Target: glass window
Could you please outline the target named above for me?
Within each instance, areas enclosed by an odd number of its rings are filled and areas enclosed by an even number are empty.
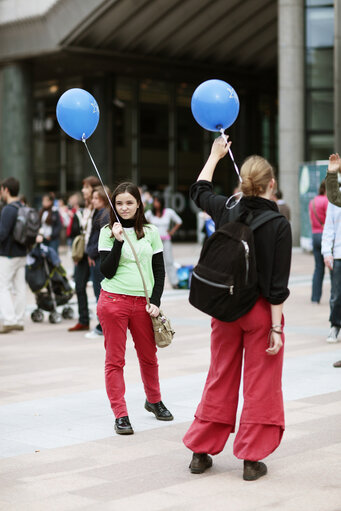
[[[330,91],[326,92],[322,91],[313,91],[308,93],[307,100],[307,124],[308,130],[325,131],[333,131],[333,93]]]
[[[306,0],[306,5],[307,7],[314,6],[320,7],[323,6],[333,6],[333,1],[329,0]]]
[[[308,144],[307,150],[308,154],[308,158],[310,161],[321,160],[326,160],[333,151],[334,145],[334,138],[333,134],[313,134],[308,137]]]
[[[327,48],[322,48],[320,49],[313,49],[307,50],[306,59],[307,59],[306,64],[307,65],[306,72],[306,82],[308,88],[333,88],[333,49]]]
[[[334,41],[334,12],[332,8],[311,8],[306,10],[306,44],[307,48],[320,47],[333,47]]]

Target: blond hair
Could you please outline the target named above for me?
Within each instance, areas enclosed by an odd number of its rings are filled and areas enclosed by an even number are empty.
[[[247,158],[242,165],[240,173],[242,179],[241,188],[244,196],[258,196],[266,192],[267,187],[270,181],[275,178],[273,168],[269,162],[264,158],[258,155],[254,155]]]

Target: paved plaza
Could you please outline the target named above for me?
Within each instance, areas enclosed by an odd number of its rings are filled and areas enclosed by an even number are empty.
[[[24,332],[12,332],[0,337],[0,510],[7,511],[117,511],[179,511],[230,510],[341,511],[341,369],[333,369],[332,362],[341,359],[341,343],[332,345],[325,342],[329,326],[329,276],[325,280],[321,305],[310,304],[311,278],[313,270],[313,256],[294,249],[290,284],[291,295],[285,305],[286,339],[283,385],[286,415],[286,430],[281,444],[277,451],[267,458],[268,475],[256,482],[242,481],[242,462],[232,455],[233,434],[229,440],[223,453],[214,457],[214,466],[203,475],[192,475],[187,468],[192,454],[182,445],[182,438],[190,424],[202,392],[210,356],[209,339],[210,319],[188,304],[188,290],[173,290],[167,285],[163,301],[163,308],[172,321],[176,334],[172,346],[159,351],[160,373],[163,401],[176,417],[172,423],[158,421],[144,409],[144,397],[136,355],[132,342],[128,339],[125,373],[128,410],[136,434],[124,438],[113,433],[113,418],[104,387],[104,352],[102,339],[86,339],[83,332],[68,333],[67,328],[75,323],[71,320],[63,320],[59,325],[51,325],[46,317],[43,323],[33,323],[29,316],[34,307],[34,296],[28,291],[26,328]],[[197,244],[174,244],[175,260],[182,264],[196,263],[200,250]],[[92,289],[89,284],[89,298],[94,314],[95,306]],[[63,260],[70,273],[71,267],[70,258],[64,253]]]

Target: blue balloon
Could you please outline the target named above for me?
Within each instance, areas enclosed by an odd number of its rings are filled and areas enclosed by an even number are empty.
[[[239,100],[236,92],[233,87],[224,81],[216,79],[212,79],[202,83],[197,87],[192,96],[191,105],[192,113],[196,121],[204,128],[211,131],[217,131],[224,130],[233,124],[237,117],[239,112]]]
[[[77,140],[80,140],[89,138],[95,130],[99,121],[99,107],[94,97],[84,89],[74,88],[65,92],[59,99],[56,109],[57,119],[61,128],[71,137]]]

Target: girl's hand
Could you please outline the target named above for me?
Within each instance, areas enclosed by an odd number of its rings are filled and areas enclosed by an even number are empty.
[[[341,171],[341,162],[340,157],[338,153],[337,153],[330,155],[329,159],[328,172],[337,173],[335,172]]]
[[[123,241],[123,228],[121,224],[122,223],[116,222],[113,225],[112,229],[112,233],[117,240],[121,242]]]
[[[215,157],[220,160],[221,159],[228,153],[230,147],[232,142],[228,142],[226,143],[225,139],[221,136],[214,140],[211,150],[211,155]],[[227,140],[228,139],[228,135],[226,135]]]
[[[283,345],[281,334],[275,332],[271,332],[270,337],[270,339],[269,348],[266,349],[266,353],[270,355],[275,355],[279,352]]]
[[[149,314],[150,316],[157,317],[159,314],[159,309],[156,305],[152,304],[151,303],[149,307],[147,303],[146,308],[146,310]]]

